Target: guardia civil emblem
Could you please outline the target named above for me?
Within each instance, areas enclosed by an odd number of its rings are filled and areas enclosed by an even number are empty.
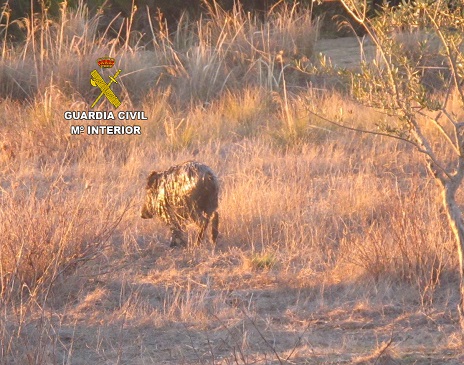
[[[110,81],[107,84],[105,81],[95,68],[91,73],[91,77],[90,82],[92,86],[99,88],[101,92],[92,104],[91,107],[92,109],[104,95],[112,105],[117,109],[121,104],[119,99],[111,89],[110,86],[114,83],[118,84],[116,79],[121,72],[120,68],[113,76],[109,76]],[[102,68],[112,68],[115,63],[115,59],[108,57],[104,57],[97,60],[97,64]]]

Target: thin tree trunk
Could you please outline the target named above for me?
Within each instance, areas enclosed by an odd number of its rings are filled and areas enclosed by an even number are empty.
[[[464,244],[464,224],[461,210],[456,202],[455,195],[461,181],[449,181],[444,185],[442,194],[443,198],[443,204],[448,217],[448,221],[456,239],[457,252],[459,261],[460,283],[460,300],[458,308],[461,330],[464,331],[464,264],[463,260]]]

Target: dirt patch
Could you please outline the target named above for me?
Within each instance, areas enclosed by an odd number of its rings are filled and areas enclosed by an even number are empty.
[[[241,260],[229,260],[225,271],[218,268],[217,263],[234,256],[233,248],[221,247],[213,253],[203,247],[192,251],[169,248],[160,243],[146,247],[139,257],[112,258],[106,269],[112,273],[85,284],[73,308],[68,307],[61,314],[55,313],[50,325],[55,329],[63,361],[72,355],[72,364],[220,364],[431,364],[435,363],[460,364],[464,361],[459,334],[458,321],[453,310],[458,298],[445,287],[441,288],[443,301],[430,306],[420,307],[407,294],[414,288],[385,282],[364,286],[359,283],[336,283],[328,276],[296,277],[271,270],[244,271]]]
[[[358,68],[362,59],[369,61],[373,60],[376,55],[376,51],[375,47],[369,39],[364,37],[357,37],[353,36],[351,37],[347,37],[331,39],[319,39],[315,46],[316,53],[320,53],[329,58],[334,66],[343,68],[354,69]]]

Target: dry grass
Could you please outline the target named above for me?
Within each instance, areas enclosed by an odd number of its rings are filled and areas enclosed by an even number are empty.
[[[117,67],[123,70],[120,87],[128,104],[141,102],[155,88],[171,95],[170,101],[188,106],[191,101],[211,101],[224,92],[243,88],[243,84],[254,85],[275,90],[282,85],[282,75],[283,59],[308,59],[312,54],[318,26],[312,21],[308,10],[300,7],[281,6],[279,10],[269,14],[268,23],[263,23],[245,12],[237,5],[231,14],[212,4],[205,19],[193,22],[186,15],[181,18],[174,33],[169,31],[162,16],[156,17],[150,13],[149,29],[153,36],[151,44],[142,44],[142,36],[133,31],[132,36],[126,39],[119,37],[108,39],[111,27],[122,22],[129,32],[132,26],[131,19],[114,18],[103,34],[97,33],[100,15],[90,16],[86,7],[81,4],[78,9],[67,9],[65,3],[62,8],[60,21],[56,22],[47,18],[42,20],[37,16],[17,22],[24,30],[26,40],[23,46],[9,46],[6,32],[2,31],[4,48],[0,63],[0,96],[31,100],[38,94],[43,94],[50,84],[58,86],[60,90],[72,95],[75,102],[84,101],[88,104],[95,96],[88,93],[88,75],[95,66],[95,60],[103,55],[117,58]],[[305,76],[297,72],[303,81]]]
[[[299,86],[300,78],[292,79],[291,67],[275,63],[275,52],[293,52],[294,46],[311,53],[299,31],[310,15],[302,9],[282,9],[265,27],[237,10],[232,16],[214,8],[210,19],[197,23],[181,22],[175,34],[157,33],[152,50],[141,49],[138,44],[94,42],[93,21],[86,18],[85,7],[76,12],[63,11],[68,23],[31,29],[25,46],[9,47],[0,61],[1,94],[0,107],[0,214],[1,249],[0,364],[315,364],[348,363],[364,364],[461,363],[464,355],[454,312],[458,296],[452,289],[457,279],[452,240],[431,180],[420,163],[420,157],[408,146],[393,140],[334,129],[304,112],[309,104],[350,125],[371,127],[385,117],[371,110],[363,109],[338,94]],[[154,168],[161,170],[192,157],[206,163],[218,173],[221,181],[220,214],[222,218],[221,235],[216,249],[207,244],[182,250],[167,248],[167,229],[158,222],[139,219],[145,176]],[[114,55],[127,75],[132,66],[133,75],[123,79],[127,95],[139,95],[121,107],[143,109],[150,120],[142,123],[142,136],[69,136],[69,122],[63,121],[64,110],[87,108],[88,72],[96,58],[107,51]],[[50,45],[36,45],[36,60],[31,60],[32,35],[49,34]],[[72,63],[73,73],[59,67],[66,59]],[[26,60],[35,65],[28,76],[25,66]],[[53,45],[52,31],[64,40]]]

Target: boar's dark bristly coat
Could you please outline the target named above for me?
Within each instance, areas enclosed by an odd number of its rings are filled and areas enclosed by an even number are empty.
[[[218,204],[219,185],[218,180],[211,168],[198,162],[190,161],[174,166],[163,172],[152,171],[147,179],[146,192],[146,200],[141,212],[141,218],[148,219],[156,215],[162,219],[170,228],[172,233],[171,246],[184,245],[183,231],[187,223],[194,222],[200,228],[197,243],[201,241],[210,220],[212,227],[212,242],[216,243],[218,232],[219,217],[217,212]]]

